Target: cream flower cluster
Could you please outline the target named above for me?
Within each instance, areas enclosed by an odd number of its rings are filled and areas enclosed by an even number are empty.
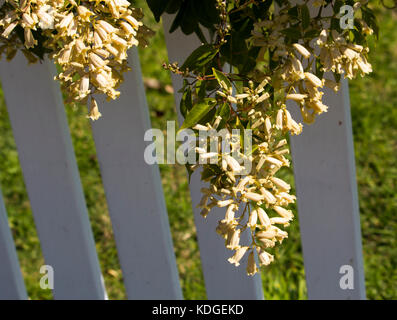
[[[363,46],[347,42],[345,38],[339,34],[334,30],[331,32],[333,41],[328,41],[331,37],[330,32],[323,29],[318,40],[317,39],[317,44],[321,49],[319,58],[324,66],[322,71],[331,71],[340,74],[345,73],[346,78],[352,79],[359,74],[364,75],[372,72],[372,67],[368,62],[364,54],[368,53],[368,48],[364,48]]]
[[[110,100],[118,97],[120,93],[116,90],[122,81],[122,73],[128,70],[127,61],[127,50],[133,46],[137,46],[141,40],[145,43],[144,37],[150,35],[150,31],[144,27],[139,20],[142,16],[141,12],[130,7],[130,2],[126,0],[109,0],[101,1],[91,0],[74,2],[74,0],[65,1],[61,0],[6,0],[6,4],[1,11],[3,15],[0,20],[0,29],[2,46],[3,50],[8,50],[6,58],[11,59],[16,52],[16,48],[22,48],[23,53],[27,56],[31,63],[37,60],[28,49],[36,47],[38,43],[34,36],[33,30],[48,38],[43,44],[46,50],[50,52],[50,56],[61,68],[60,74],[56,77],[61,83],[63,91],[67,94],[68,102],[82,102],[90,105],[89,117],[95,121],[101,116],[98,105],[93,95],[97,93],[105,94]],[[19,26],[24,34],[24,41],[21,45],[16,32]]]
[[[201,160],[213,158],[218,159],[210,165],[216,164],[222,172],[215,181],[211,182],[210,187],[201,189],[203,195],[199,205],[203,217],[207,216],[213,207],[227,208],[224,219],[220,220],[216,230],[225,240],[225,247],[236,252],[228,261],[238,267],[243,256],[248,254],[247,274],[252,275],[259,271],[254,255],[258,256],[260,266],[269,265],[275,258],[266,250],[275,246],[277,242],[281,243],[289,235],[279,227],[287,227],[293,218],[293,212],[286,207],[295,201],[296,197],[290,194],[291,186],[283,180],[274,176],[283,167],[288,167],[290,163],[286,156],[289,152],[286,139],[281,139],[281,130],[301,128],[291,117],[288,111],[284,107],[285,123],[280,127],[278,116],[273,117],[267,113],[270,106],[269,94],[264,91],[264,86],[269,82],[266,78],[258,88],[244,87],[242,93],[232,95],[230,91],[226,89],[217,92],[218,96],[224,97],[232,103],[236,103],[236,110],[247,110],[248,105],[247,120],[252,122],[253,145],[259,146],[249,155],[241,153],[240,136],[230,131],[226,141],[230,141],[229,153],[216,153],[208,152],[204,149],[196,148]],[[213,124],[198,125],[193,128],[200,131],[216,129],[222,118],[217,116]],[[249,233],[250,244],[245,244],[241,239],[244,232]],[[249,161],[251,169],[248,173],[243,164],[243,160]]]
[[[294,43],[292,46],[285,43],[285,36],[280,32],[287,27],[288,15],[281,12],[279,18],[269,21],[263,21],[256,23],[251,40],[254,46],[262,47],[257,60],[262,60],[264,53],[268,50],[274,51],[273,60],[278,62],[281,69],[278,74],[287,85],[283,88],[287,94],[285,99],[295,101],[300,107],[301,113],[304,121],[309,124],[314,122],[316,116],[327,111],[328,107],[322,103],[323,92],[319,90],[326,86],[338,92],[339,84],[335,81],[325,77],[321,79],[313,73],[313,67],[317,61],[321,63],[321,71],[342,75],[351,80],[359,74],[364,75],[372,72],[372,68],[366,57],[369,49],[350,41],[348,32],[340,34],[334,30],[323,29],[314,45]],[[285,109],[279,111],[279,128],[286,120]],[[292,134],[299,134],[302,129],[299,125],[292,130]],[[322,28],[321,23],[317,28]]]
[[[225,217],[219,221],[216,232],[224,238],[226,248],[235,252],[228,260],[237,267],[247,255],[247,275],[253,275],[259,271],[258,266],[269,265],[275,258],[268,250],[288,237],[288,233],[282,228],[289,226],[294,216],[288,206],[296,201],[296,197],[290,193],[291,187],[288,183],[277,177],[279,170],[290,165],[287,157],[289,150],[285,134],[300,135],[304,125],[293,119],[286,105],[288,100],[293,101],[299,106],[304,123],[312,123],[317,115],[326,112],[328,108],[323,102],[324,87],[339,91],[339,84],[337,78],[331,79],[332,73],[351,79],[359,74],[364,75],[370,73],[372,69],[366,58],[369,49],[356,44],[349,38],[349,32],[339,33],[325,29],[318,20],[319,36],[314,41],[288,44],[282,31],[288,27],[289,20],[285,10],[280,10],[279,15],[270,20],[257,21],[250,41],[253,46],[260,47],[255,70],[249,76],[260,85],[255,88],[252,81],[238,93],[238,86],[232,87],[221,81],[217,95],[219,104],[228,103],[232,112],[252,130],[254,150],[248,156],[238,152],[234,156],[198,150],[200,159],[216,159],[209,164],[203,164],[204,170],[211,170],[216,173],[208,179],[210,186],[202,189],[203,196],[199,205],[202,216],[206,217],[214,207],[225,208]],[[218,117],[212,122],[205,126],[199,125],[192,128],[200,131],[216,129],[222,119]],[[253,167],[249,173],[243,173],[245,168],[240,160],[247,156]],[[277,62],[277,67],[270,68],[268,58]],[[231,143],[231,152],[239,148]],[[321,66],[321,73],[317,72],[314,66]],[[269,89],[273,90],[273,97],[269,93]],[[233,124],[229,127],[231,136]],[[266,57],[269,52],[273,54]]]

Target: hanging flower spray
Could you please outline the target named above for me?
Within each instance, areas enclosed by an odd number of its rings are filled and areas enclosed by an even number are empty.
[[[62,89],[67,95],[67,102],[74,102],[87,103],[90,107],[89,117],[95,121],[101,116],[94,95],[98,93],[104,94],[111,99],[117,98],[120,93],[116,90],[123,79],[123,73],[129,69],[126,62],[128,49],[139,44],[146,46],[146,40],[152,32],[141,23],[142,11],[132,8],[130,2],[126,0],[112,0],[102,1],[90,0],[86,1],[26,0],[6,0],[0,10],[0,55],[4,53],[8,61],[14,57],[19,48],[29,61],[33,63],[48,53],[53,61],[60,66],[61,71],[56,79],[60,81]]]
[[[352,79],[358,75],[364,76],[372,71],[368,58],[367,37],[377,33],[375,17],[366,0],[325,0],[321,1],[251,0],[146,0],[157,21],[164,12],[176,14],[170,32],[180,28],[186,34],[196,33],[203,44],[193,52],[181,66],[176,63],[164,65],[168,69],[184,78],[180,110],[185,119],[181,128],[192,128],[198,136],[203,131],[226,130],[227,145],[233,155],[209,151],[207,147],[196,147],[198,158],[209,162],[201,161],[199,165],[187,165],[189,174],[201,167],[201,177],[209,186],[202,189],[203,196],[199,204],[202,216],[206,218],[214,207],[225,208],[225,217],[219,221],[216,231],[225,241],[225,246],[232,251],[229,262],[237,266],[247,256],[247,275],[258,273],[258,266],[268,266],[274,259],[270,250],[289,236],[284,229],[293,221],[293,213],[288,206],[296,201],[289,184],[278,177],[280,170],[290,165],[287,134],[299,135],[306,124],[312,124],[317,116],[327,111],[328,106],[323,103],[324,87],[338,92],[342,78]],[[128,0],[0,0],[0,54],[11,60],[19,49],[31,63],[43,58],[46,53],[62,70],[57,77],[70,102],[87,103],[90,107],[89,117],[94,120],[101,116],[94,94],[104,94],[110,99],[116,99],[120,94],[117,89],[123,79],[123,73],[128,70],[126,59],[128,49],[139,44],[145,46],[152,32],[141,23],[142,11],[133,8]],[[247,154],[240,151],[244,143],[239,135],[234,134],[234,129],[252,130],[252,150]],[[342,9],[348,6],[353,19],[347,28],[341,27]],[[301,112],[302,123],[291,116],[291,107]],[[245,168],[243,161],[249,161],[252,170]]]
[[[248,155],[239,151],[233,158],[201,148],[197,150],[200,159],[211,159],[210,163],[188,166],[189,173],[201,167],[201,178],[210,185],[202,190],[203,195],[199,205],[202,217],[207,217],[214,207],[225,208],[225,217],[219,221],[216,231],[224,240],[226,248],[234,252],[228,261],[238,267],[244,256],[248,256],[246,270],[249,276],[258,272],[258,266],[267,266],[275,259],[270,250],[289,236],[285,230],[294,218],[289,206],[296,201],[289,184],[278,177],[281,168],[291,166],[288,159],[289,149],[286,134],[298,135],[302,132],[304,125],[313,123],[318,115],[327,112],[328,106],[323,103],[324,88],[328,87],[335,91],[339,90],[341,77],[351,79],[359,75],[364,76],[373,70],[367,60],[368,50],[367,37],[376,31],[375,17],[364,1],[229,1],[217,0],[214,6],[219,15],[214,15],[213,24],[203,23],[197,18],[197,24],[189,27],[201,38],[203,45],[196,49],[180,68],[176,63],[165,66],[184,78],[183,96],[180,107],[185,120],[181,128],[192,128],[197,132],[218,129],[227,129],[233,142],[233,129],[252,130],[252,152]],[[340,22],[342,5],[349,4],[355,21],[352,29],[342,29]],[[200,11],[191,1],[191,6],[182,7],[179,12]],[[292,117],[291,108],[299,109],[303,123]],[[244,143],[237,136],[237,146],[231,142],[230,150],[238,150]],[[210,37],[204,35],[198,23],[205,25],[209,31]],[[252,169],[247,173],[242,160],[249,160]],[[180,23],[182,30],[189,28],[176,18],[173,25]],[[246,232],[249,237],[241,237]]]

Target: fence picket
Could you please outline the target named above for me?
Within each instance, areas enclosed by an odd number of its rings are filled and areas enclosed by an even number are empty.
[[[91,229],[82,189],[59,86],[53,79],[56,67],[50,62],[29,66],[22,54],[18,54],[11,62],[0,61],[0,73],[6,102],[17,147],[20,161],[46,264],[54,268],[54,299],[105,299],[105,293]]]
[[[326,114],[319,116],[315,124],[310,126],[306,125],[301,136],[291,138],[291,149],[294,167],[295,182],[297,191],[297,201],[308,295],[309,299],[365,299],[365,291],[360,224],[352,128],[350,110],[349,88],[347,80],[342,80],[340,92],[336,93],[328,89],[324,90],[324,103],[330,107]],[[342,289],[340,281],[344,282],[342,266],[351,266],[354,274],[354,289]],[[289,108],[296,119],[302,119],[296,107],[289,104]],[[332,14],[332,7],[328,6],[322,12],[323,17]],[[309,4],[310,12],[312,17],[318,14],[318,9]]]
[[[19,53],[11,63],[0,61],[0,74],[21,165],[46,263],[54,268],[55,282],[54,295],[55,299],[105,299],[106,296],[75,158],[59,88],[52,78],[56,68],[49,62],[28,67],[24,57]],[[148,165],[144,160],[144,133],[151,128],[137,50],[133,48],[128,59],[134,70],[127,74],[121,88],[122,94],[118,100],[107,103],[100,101],[103,118],[92,124],[93,132],[107,200],[127,293],[129,299],[183,299],[180,286],[158,166]],[[347,81],[342,81],[342,88],[338,94],[325,90],[324,103],[330,106],[328,113],[319,117],[314,125],[306,126],[301,136],[291,138],[291,149],[293,158],[306,277],[309,299],[365,299],[365,291],[360,224],[348,86]],[[222,239],[215,233],[216,222],[224,215],[224,209],[214,209],[205,221],[196,207],[201,197],[200,190],[204,185],[196,172],[191,178],[190,189],[208,299],[263,299],[260,274],[251,278],[246,276],[244,268],[236,268],[226,261],[232,252],[225,249]],[[0,193],[0,299],[27,299],[26,292],[7,219],[3,201]],[[173,16],[164,16],[165,34],[170,62],[183,62],[187,55],[200,44],[195,35],[187,37],[179,31],[168,33]],[[172,75],[175,92],[175,101],[179,103],[182,78]],[[297,107],[288,103],[289,109],[295,118],[301,118]],[[350,282],[350,272],[355,280]]]
[[[0,300],[26,300],[27,296],[25,287],[20,269],[19,263],[10,229],[8,224],[7,215],[0,190],[0,259],[1,263],[0,272]]]
[[[298,209],[299,217],[307,286],[309,299],[365,299],[365,292],[361,237],[353,142],[348,85],[347,81],[342,81],[340,93],[336,94],[330,90],[325,90],[324,103],[329,106],[328,113],[319,116],[315,124],[310,126],[306,125],[301,135],[291,138],[291,147],[294,167]],[[354,273],[354,288],[344,289],[340,286],[340,282],[345,283],[348,279],[342,278],[347,271],[340,268],[345,265],[351,266]],[[289,109],[295,118],[301,118],[296,106],[290,105]]]
[[[204,220],[200,214],[200,210],[196,207],[200,200],[201,196],[200,189],[205,185],[200,180],[200,174],[196,173],[191,177],[190,190],[198,238],[201,258],[207,294],[208,299],[263,299],[261,279],[259,274],[253,277],[247,276],[243,267],[237,268],[230,264],[226,259],[233,254],[224,247],[224,243],[215,230],[218,220],[222,219],[224,214],[224,210],[215,208],[212,210],[210,215]],[[187,58],[188,55],[201,44],[195,35],[187,36],[178,30],[171,34],[168,32],[172,22],[173,16],[167,15],[163,17],[163,22],[170,63],[177,61],[181,63]],[[182,79],[178,76],[172,75],[172,79],[175,90],[175,99],[178,110],[179,103],[181,96],[177,91],[182,87]],[[180,121],[181,117],[178,111]]]
[[[144,140],[144,134],[151,126],[137,51],[134,47],[129,53],[129,63],[133,70],[125,75],[125,81],[121,87],[122,94],[119,99],[106,103],[102,100],[100,104],[103,117],[92,124],[93,132],[107,200],[127,292],[129,299],[182,299],[182,296],[171,237],[159,170],[157,165],[148,165],[144,159],[144,151],[147,144]]]

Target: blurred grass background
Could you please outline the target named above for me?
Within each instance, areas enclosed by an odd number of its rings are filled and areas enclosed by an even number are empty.
[[[370,76],[350,82],[350,90],[361,219],[367,293],[368,299],[397,299],[397,293],[397,153],[397,27],[397,13],[389,10],[377,9],[380,27],[380,40],[372,43],[370,57],[374,71]],[[20,167],[3,95],[0,88],[0,182],[26,286],[30,299],[52,299],[51,293],[39,288],[39,269],[44,263]],[[72,108],[67,105],[66,109],[98,253],[110,299],[125,299],[126,297],[114,242],[89,121],[85,118],[86,108]],[[206,297],[186,175],[184,167],[179,165],[161,165],[161,173],[183,293],[186,299],[205,299]],[[170,76],[162,67],[162,63],[168,59],[161,25],[154,22],[143,0],[138,0],[138,5],[142,6],[147,14],[145,21],[157,32],[149,48],[140,50],[141,63],[147,91],[147,96],[153,127],[165,130],[167,120],[176,120]],[[307,299],[299,231],[299,223],[297,219],[289,229],[290,237],[276,252],[276,261],[262,272],[264,291],[266,299]],[[293,185],[292,170],[284,174]]]

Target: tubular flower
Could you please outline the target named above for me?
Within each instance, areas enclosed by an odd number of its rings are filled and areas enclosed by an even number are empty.
[[[7,47],[10,52],[6,57],[10,60],[19,48],[32,63],[38,60],[29,49],[40,45],[61,68],[60,74],[55,78],[60,81],[62,89],[67,95],[67,103],[87,103],[90,111],[89,118],[96,120],[102,115],[92,107],[92,101],[97,102],[92,96],[98,93],[104,94],[111,99],[116,99],[120,94],[116,89],[122,81],[122,74],[130,69],[127,65],[127,51],[133,46],[137,46],[141,38],[143,46],[152,32],[139,21],[143,14],[138,10],[131,7],[130,2],[123,0],[107,0],[100,2],[93,0],[76,1],[40,0],[7,0],[0,12],[0,47]],[[15,31],[18,26],[24,29],[24,42],[20,40]],[[46,40],[39,43],[35,36],[39,32]]]
[[[324,87],[338,91],[340,77],[352,78],[359,74],[364,75],[373,70],[367,60],[368,49],[364,40],[359,41],[348,31],[338,32],[327,28],[329,18],[322,18],[320,10],[316,19],[310,19],[304,27],[300,18],[305,7],[308,13],[307,0],[297,6],[290,1],[277,1],[278,9],[269,9],[267,13],[254,15],[261,10],[259,4],[245,2],[241,7],[238,1],[229,1],[216,0],[220,22],[215,31],[217,36],[212,44],[215,51],[219,49],[219,54],[204,67],[180,68],[175,64],[165,66],[170,70],[185,77],[184,96],[180,106],[193,111],[196,105],[201,108],[207,103],[215,112],[212,118],[208,115],[190,126],[198,135],[207,133],[207,145],[196,148],[201,163],[189,166],[191,172],[202,166],[202,179],[210,184],[207,188],[202,189],[203,197],[199,205],[205,218],[214,207],[225,208],[226,212],[225,218],[218,221],[216,232],[224,239],[226,248],[235,252],[228,261],[238,267],[248,252],[246,271],[249,276],[258,272],[258,266],[266,266],[274,261],[274,257],[269,251],[288,237],[288,233],[281,228],[289,226],[295,216],[289,207],[297,199],[291,192],[291,185],[278,176],[279,171],[290,166],[288,145],[285,135],[298,135],[302,132],[304,123],[311,124],[318,115],[327,112],[328,108],[323,102]],[[238,12],[252,20],[252,31],[245,40],[247,52],[254,51],[255,60],[246,65],[243,58],[236,57],[228,46],[223,44],[237,36],[228,29],[235,19],[229,16]],[[214,129],[223,131],[222,137],[226,137],[223,142],[215,142],[218,150],[208,150],[210,145],[214,145],[211,134]],[[237,73],[213,66],[222,63],[222,59],[235,65]],[[236,129],[251,132],[250,151],[245,153],[246,142],[241,131],[235,134]],[[328,6],[329,1],[316,1],[316,7],[321,10]],[[307,28],[310,35],[297,35],[301,27]],[[199,94],[210,80],[207,94]],[[292,116],[300,112],[302,116],[302,123]],[[188,113],[184,112],[188,124],[191,120]],[[191,85],[191,78],[196,80]],[[196,57],[194,52],[191,57]]]
[[[289,237],[283,228],[289,226],[294,217],[289,207],[296,200],[289,183],[280,178],[280,171],[290,166],[289,150],[286,135],[300,135],[304,124],[312,124],[318,115],[327,112],[328,108],[323,101],[325,87],[338,92],[342,76],[349,79],[372,72],[368,57],[367,37],[376,31],[373,19],[364,22],[364,17],[371,17],[370,10],[365,1],[355,1],[354,9],[358,17],[353,30],[336,27],[333,19],[338,19],[338,13],[334,11],[334,1],[267,1],[213,0],[214,12],[194,21],[204,21],[210,32],[201,32],[201,23],[194,30],[204,44],[192,53],[181,68],[177,63],[165,64],[165,68],[184,77],[183,96],[180,106],[185,120],[183,127],[193,129],[197,137],[196,150],[198,163],[187,163],[189,173],[202,168],[202,180],[210,185],[201,189],[200,213],[205,219],[215,207],[225,210],[214,231],[224,240],[226,248],[235,253],[227,260],[238,267],[245,257],[247,275],[255,275],[261,266],[268,266],[275,258],[269,251]],[[70,102],[88,103],[89,119],[96,120],[101,116],[95,94],[103,94],[109,99],[115,99],[121,94],[117,90],[128,67],[126,62],[128,49],[139,44],[145,46],[152,32],[141,23],[142,13],[131,7],[128,0],[67,0],[7,0],[0,8],[0,53],[11,59],[19,48],[31,63],[39,60],[32,50],[37,48],[50,53],[50,57],[60,66],[61,71],[57,77]],[[184,32],[193,31],[192,26],[182,26],[188,19],[177,19],[172,28],[180,26]],[[311,18],[309,7],[312,3],[317,14]],[[207,39],[204,34],[210,34],[212,39]],[[325,17],[322,11],[331,11]],[[300,113],[302,120],[294,118]]]

